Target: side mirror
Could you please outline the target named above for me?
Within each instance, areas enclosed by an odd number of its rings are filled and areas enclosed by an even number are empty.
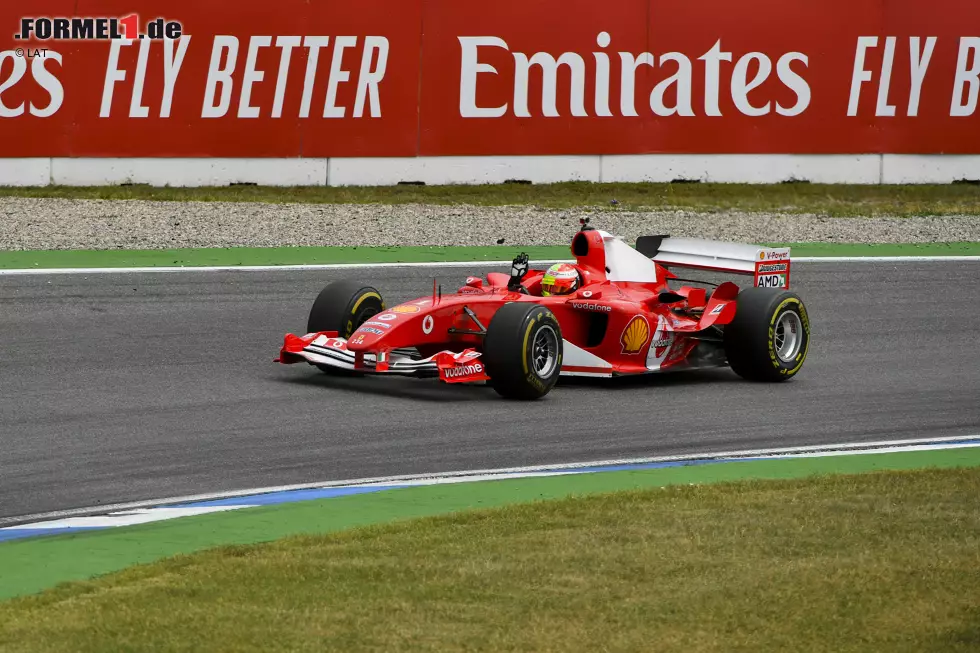
[[[679,302],[684,301],[685,297],[674,292],[666,291],[660,293],[658,297],[658,301],[665,304],[670,304]]]
[[[483,288],[483,282],[482,278],[476,277],[468,277],[466,280],[466,285],[471,287],[478,288]]]

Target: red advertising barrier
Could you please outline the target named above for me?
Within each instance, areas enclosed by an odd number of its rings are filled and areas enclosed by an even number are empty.
[[[36,0],[30,3],[3,3],[0,14],[0,156],[209,157],[313,157],[455,155],[703,153],[980,153],[980,4],[975,0],[885,0],[812,2],[801,0],[702,0],[696,3],[669,3],[664,0],[620,0],[614,4],[582,0],[502,0],[491,5],[455,0],[366,0],[354,6],[334,0],[242,0],[217,4],[185,0]]]

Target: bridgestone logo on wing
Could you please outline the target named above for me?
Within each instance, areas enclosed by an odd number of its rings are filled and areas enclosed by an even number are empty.
[[[446,378],[455,378],[472,375],[473,374],[479,374],[483,372],[483,368],[481,364],[477,363],[477,364],[461,366],[447,369],[445,372]]]
[[[787,268],[787,263],[778,263],[774,264],[759,265],[758,272],[761,273],[784,272]]]

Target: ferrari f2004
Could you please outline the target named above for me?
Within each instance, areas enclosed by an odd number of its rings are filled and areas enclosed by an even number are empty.
[[[601,377],[658,373],[672,370],[726,366],[742,377],[753,381],[784,382],[799,373],[807,356],[811,326],[802,298],[789,290],[790,249],[661,236],[639,237],[635,248],[613,235],[584,224],[570,242],[575,262],[530,270],[526,254],[515,259],[510,274],[491,272],[484,277],[470,276],[456,292],[444,295],[434,286],[432,294],[387,308],[379,290],[358,280],[339,280],[324,287],[312,306],[305,335],[286,334],[277,362],[288,364],[306,362],[332,374],[392,374],[436,377],[447,383],[488,382],[503,398],[538,399],[549,393],[561,376],[587,375]],[[681,280],[672,269],[691,268],[746,276],[753,282],[742,289],[731,280],[718,284]]]

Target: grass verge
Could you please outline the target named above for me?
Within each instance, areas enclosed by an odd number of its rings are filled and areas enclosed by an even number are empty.
[[[647,469],[548,477],[506,479],[459,484],[441,484],[321,499],[313,492],[303,500],[293,495],[293,502],[121,528],[0,542],[0,600],[32,594],[67,582],[82,581],[139,564],[146,564],[171,556],[192,553],[219,546],[253,544],[296,535],[319,534],[408,519],[550,499],[676,485],[717,483],[747,480],[804,478],[818,475],[929,468],[980,467],[980,447],[970,446],[933,450],[698,464],[686,463],[657,463]]]
[[[768,185],[701,183],[609,183],[567,182],[541,185],[514,183],[490,185],[477,185],[354,187],[273,187],[242,185],[222,187],[178,188],[137,185],[90,187],[47,186],[43,187],[0,187],[0,197],[48,197],[82,199],[134,199],[138,200],[333,203],[406,203],[496,205],[533,205],[545,208],[614,207],[625,210],[682,208],[706,211],[740,210],[746,211],[811,212],[834,216],[980,214],[980,185],[970,184],[928,185],[846,185],[801,183]]]
[[[289,265],[470,261],[508,261],[521,252],[526,252],[532,260],[572,259],[568,246],[467,246],[339,247],[299,247],[255,248],[251,247],[142,250],[46,250],[0,251],[0,269],[102,268],[129,267]],[[811,243],[789,244],[794,257],[829,256],[955,256],[980,255],[980,243],[963,242],[959,243],[894,244],[849,244]]]
[[[175,650],[298,651],[345,650],[736,651],[976,651],[980,644],[980,506],[980,469],[947,469],[649,489],[529,504],[284,540],[263,545],[230,547],[168,560],[0,605],[0,650],[36,651]]]

